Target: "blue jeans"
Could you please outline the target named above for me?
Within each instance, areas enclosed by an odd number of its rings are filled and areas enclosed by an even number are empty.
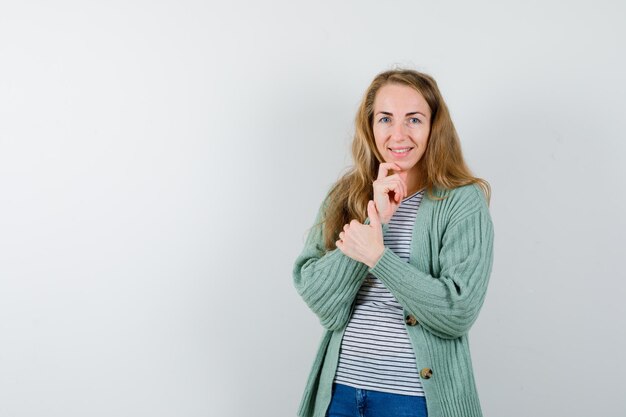
[[[427,412],[426,401],[424,397],[393,394],[370,390],[353,388],[342,384],[333,384],[332,397],[326,416],[329,417],[427,417]]]

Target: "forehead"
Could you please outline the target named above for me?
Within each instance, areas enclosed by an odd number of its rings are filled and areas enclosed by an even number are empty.
[[[430,115],[430,109],[423,95],[413,88],[409,86],[400,84],[386,84],[377,91],[374,102],[374,112],[383,111],[392,112],[397,111],[407,113],[417,111]]]

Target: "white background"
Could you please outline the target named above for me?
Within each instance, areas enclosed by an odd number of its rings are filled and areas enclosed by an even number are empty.
[[[0,417],[41,416],[294,416],[322,329],[292,286],[291,268],[326,190],[348,165],[353,119],[361,96],[375,74],[399,64],[435,75],[451,110],[470,166],[493,185],[492,214],[495,226],[495,260],[487,301],[470,335],[477,381],[485,416],[626,416],[625,248],[626,219],[624,113],[626,109],[625,7],[622,1],[437,2],[433,1],[210,2],[208,1],[2,1],[0,11]]]

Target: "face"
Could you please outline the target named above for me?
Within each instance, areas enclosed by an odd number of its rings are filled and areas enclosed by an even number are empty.
[[[385,162],[395,162],[406,172],[410,175],[418,172],[417,164],[425,152],[430,131],[430,125],[431,111],[424,97],[414,89],[408,86],[399,84],[387,84],[379,89],[376,95],[374,103],[373,130],[376,146]]]

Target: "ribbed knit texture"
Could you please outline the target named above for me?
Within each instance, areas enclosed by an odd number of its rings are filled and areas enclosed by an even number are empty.
[[[448,197],[439,201],[424,197],[416,218],[409,263],[405,262],[387,248],[373,269],[346,256],[338,249],[325,253],[321,226],[313,228],[308,236],[303,250],[296,260],[293,272],[294,284],[298,292],[316,315],[326,330],[310,375],[298,414],[304,417],[323,417],[330,401],[332,382],[337,363],[341,338],[350,314],[353,301],[368,272],[380,279],[403,307],[406,315],[414,315],[419,324],[406,327],[415,351],[417,369],[432,368],[432,377],[422,381],[426,397],[429,417],[467,417],[481,416],[480,406],[475,386],[467,337],[467,332],[476,319],[484,300],[493,259],[493,227],[484,197],[478,186],[470,185],[449,191],[437,190],[434,194]],[[324,203],[318,214],[316,223],[321,219]]]

